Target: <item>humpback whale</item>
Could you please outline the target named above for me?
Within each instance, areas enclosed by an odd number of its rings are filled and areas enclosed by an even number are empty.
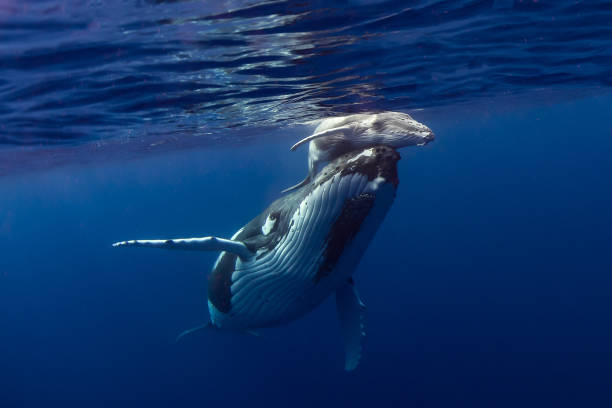
[[[397,163],[401,156],[393,148],[380,145],[348,152],[338,156],[302,187],[282,196],[228,239],[213,237],[121,241],[112,246],[150,247],[180,250],[221,251],[208,278],[208,304],[211,328],[244,331],[280,325],[290,322],[309,312],[329,296],[334,293],[345,350],[345,370],[353,370],[358,364],[361,357],[364,332],[363,315],[364,306],[355,287],[352,275],[363,254],[394,200],[398,184]]]
[[[379,113],[367,114],[356,114],[323,119],[316,128],[313,134],[294,144],[291,148],[292,152],[302,144],[309,143],[308,174],[303,181],[292,187],[285,189],[283,193],[291,191],[308,183],[317,172],[320,165],[332,159],[350,151],[377,145],[384,145],[396,148],[418,145],[424,145],[434,140],[434,133],[426,126],[413,119],[410,115],[405,113],[388,111]]]

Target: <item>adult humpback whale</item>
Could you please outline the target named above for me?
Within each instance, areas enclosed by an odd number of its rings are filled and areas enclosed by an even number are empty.
[[[413,119],[410,115],[405,113],[388,111],[379,113],[357,114],[328,118],[321,121],[315,130],[313,134],[299,141],[291,147],[292,151],[301,145],[309,142],[308,174],[304,180],[298,184],[282,191],[287,192],[307,184],[317,172],[320,165],[347,152],[377,145],[384,145],[396,148],[418,145],[424,145],[434,140],[434,134],[428,127]]]
[[[209,277],[208,298],[211,326],[222,329],[248,330],[284,324],[306,314],[334,292],[345,345],[345,369],[352,370],[359,364],[363,333],[362,316],[363,305],[353,284],[352,273],[394,199],[398,183],[397,164],[400,156],[394,149],[386,146],[377,146],[346,153],[334,159],[303,187],[279,198],[265,210],[228,239],[212,237],[180,239],[118,241],[114,246],[144,246],[183,250],[221,251]]]

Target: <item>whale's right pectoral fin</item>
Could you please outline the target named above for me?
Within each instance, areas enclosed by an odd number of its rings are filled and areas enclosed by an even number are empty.
[[[310,174],[308,175],[307,175],[305,179],[299,183],[293,186],[283,190],[282,191],[281,193],[286,193],[302,187],[310,182],[311,178]]]
[[[113,243],[113,247],[124,246],[151,247],[169,249],[185,250],[208,251],[223,251],[233,253],[239,256],[243,259],[247,259],[253,256],[253,252],[251,252],[243,242],[215,237],[210,237],[194,238],[164,239],[158,240],[132,240]]]
[[[352,279],[351,279],[336,290],[336,303],[339,317],[342,336],[344,341],[345,351],[345,370],[350,371],[356,368],[361,360],[363,340],[365,336],[364,323],[364,316],[365,306],[360,299],[357,292]]]
[[[303,186],[308,184],[315,176],[316,175],[318,166],[316,161],[314,161],[310,156],[309,158],[309,169],[308,174],[304,180],[297,184],[293,186],[283,190],[282,191],[281,193],[286,193],[299,188],[303,187]]]

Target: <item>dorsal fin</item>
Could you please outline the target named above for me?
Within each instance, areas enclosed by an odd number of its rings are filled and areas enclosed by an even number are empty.
[[[243,242],[215,237],[209,236],[210,237],[194,238],[164,239],[152,240],[132,240],[113,243],[113,247],[124,246],[151,247],[157,248],[186,250],[209,251],[223,251],[232,253],[237,255],[246,260],[254,255],[246,246]]]

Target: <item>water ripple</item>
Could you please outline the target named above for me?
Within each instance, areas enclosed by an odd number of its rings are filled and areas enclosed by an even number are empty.
[[[233,140],[227,129],[276,127],[334,114],[382,109],[407,110],[457,104],[500,95],[518,95],[541,88],[568,89],[597,88],[607,92],[612,83],[612,4],[604,1],[535,0],[305,1],[182,1],[54,0],[41,2],[0,1],[0,144],[30,146],[69,144],[159,135]]]

